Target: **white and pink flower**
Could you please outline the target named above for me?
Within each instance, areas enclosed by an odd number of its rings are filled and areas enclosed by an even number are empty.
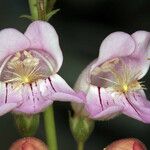
[[[57,34],[55,30],[51,25],[46,22],[42,21],[36,21],[31,23],[24,34],[23,34],[15,29],[10,28],[6,29],[0,31],[0,116],[10,111],[18,113],[34,114],[40,112],[49,105],[53,103],[54,100],[65,101],[71,101],[81,102],[82,100],[80,96],[76,96],[76,94],[64,80],[57,73],[61,66],[63,61],[63,57],[62,52],[60,48]]]
[[[91,118],[99,120],[106,120],[112,118],[117,115],[121,113],[146,123],[150,123],[150,101],[146,97],[144,91],[145,88],[143,84],[140,80],[147,72],[149,68],[150,62],[148,58],[150,55],[150,33],[145,31],[138,31],[130,35],[123,32],[115,32],[106,37],[100,46],[100,50],[98,58],[91,63],[81,74],[76,82],[75,89],[84,91],[87,95],[86,96],[86,104],[81,106],[76,107],[77,104],[73,104],[73,108],[77,113],[81,113],[87,115]]]

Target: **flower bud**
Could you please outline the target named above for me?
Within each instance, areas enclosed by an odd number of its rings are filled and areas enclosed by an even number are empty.
[[[25,137],[29,136],[33,136],[36,132],[38,128],[39,124],[39,114],[33,115],[29,115],[21,114],[17,115],[19,114],[15,115],[14,114],[14,118],[16,126],[18,130],[21,135],[21,136]]]
[[[74,137],[77,142],[85,142],[92,132],[94,128],[94,121],[89,119],[90,118],[88,118],[81,116],[76,116],[76,115],[73,117],[70,116],[70,126],[72,133]]]
[[[130,138],[128,139],[122,139],[114,142],[105,148],[104,150],[147,150],[145,146],[140,140],[134,138]]]
[[[26,137],[28,138],[24,138],[20,139],[12,144],[9,150],[48,150],[47,146],[40,140],[36,138],[32,137]]]

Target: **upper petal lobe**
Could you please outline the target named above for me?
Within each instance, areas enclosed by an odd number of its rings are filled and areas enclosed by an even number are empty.
[[[30,44],[30,41],[20,32],[15,29],[9,28],[8,29],[4,29],[0,31],[0,61],[4,59],[4,58],[17,52],[18,51],[19,51],[29,48]]]
[[[47,53],[51,55],[52,59],[54,59],[56,65],[54,69],[56,73],[60,68],[62,64],[63,59],[62,52],[60,48],[57,34],[55,30],[49,23],[42,21],[36,21],[32,23],[28,26],[28,27],[25,33],[25,37],[26,35],[29,39],[31,43],[30,49],[31,48],[41,50],[43,50],[47,52]]]

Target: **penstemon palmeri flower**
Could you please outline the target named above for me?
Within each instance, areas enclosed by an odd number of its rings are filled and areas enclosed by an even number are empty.
[[[27,138],[23,138],[18,140],[13,143],[9,149],[10,150],[48,150],[48,149],[44,142],[39,139],[38,139],[34,137],[25,137]]]
[[[94,119],[101,120],[106,120],[112,118],[117,115],[121,113],[146,123],[150,123],[150,103],[147,99],[144,92],[145,86],[144,88],[143,82],[139,81],[147,72],[149,68],[150,63],[147,58],[149,57],[150,53],[150,33],[145,31],[138,31],[130,35],[123,32],[116,32],[111,34],[105,38],[100,47],[99,57],[95,60],[82,72],[77,81],[75,85],[75,89],[84,91],[87,95],[86,96],[86,104],[79,107],[78,103],[72,105],[76,113],[80,113]]]
[[[133,138],[126,138],[128,139],[123,139],[115,141],[109,145],[105,148],[103,149],[106,150],[147,150],[146,146],[144,145],[145,144],[140,141],[140,140]]]
[[[63,56],[60,48],[57,34],[54,28],[49,24],[43,21],[36,21],[31,23],[24,34],[23,34],[15,29],[10,28],[6,29],[0,31],[0,116],[12,110],[17,113],[21,113],[32,114],[40,112],[49,105],[55,100],[66,101],[71,100],[79,102],[81,100],[76,94],[62,78],[57,74],[62,64],[63,60]]]

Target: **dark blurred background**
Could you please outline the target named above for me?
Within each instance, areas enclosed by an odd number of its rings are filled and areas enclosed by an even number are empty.
[[[124,31],[130,33],[132,33],[138,30],[146,30],[150,31],[150,0],[58,0],[55,6],[62,10],[49,21],[55,28],[60,38],[60,42],[64,57],[64,62],[59,74],[61,74],[72,87],[78,76],[84,67],[91,61],[98,56],[99,48],[100,44],[105,37],[112,32],[117,31]],[[144,124],[140,122],[122,115],[123,116],[118,117],[106,122],[97,122],[95,129],[85,146],[85,150],[102,150],[106,145],[115,140],[122,138],[133,137],[138,138],[144,142],[149,150],[150,148],[150,125]],[[19,16],[23,14],[29,14],[28,4],[28,0],[0,0],[0,29],[8,27],[12,27],[24,32],[30,21],[24,19],[20,19]],[[59,150],[76,150],[75,142],[70,132],[68,122],[68,110],[70,109],[70,105],[66,103],[57,103],[54,104],[58,138]],[[20,138],[14,126],[12,116],[8,114],[0,118],[0,150],[7,150],[11,143]],[[150,71],[144,79],[147,88],[146,92],[148,97],[150,98],[150,77]],[[41,123],[38,132],[36,136],[44,140],[44,130],[43,123]],[[42,122],[42,116],[40,121]]]

